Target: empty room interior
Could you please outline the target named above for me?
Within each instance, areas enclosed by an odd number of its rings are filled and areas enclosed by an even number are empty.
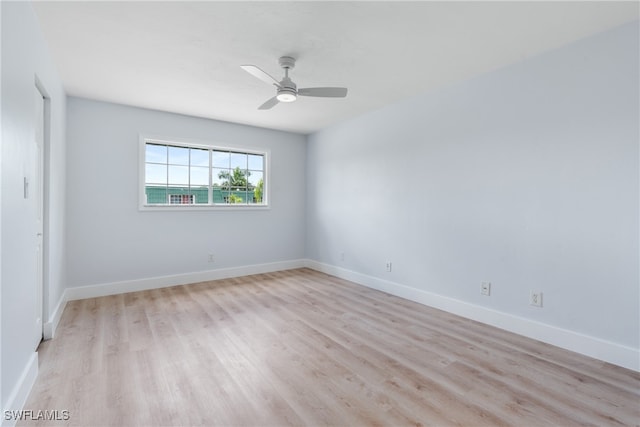
[[[0,1],[1,42],[0,261],[0,379],[1,425],[142,426],[581,425],[640,425],[640,5],[637,1],[502,2],[426,1],[226,1],[4,1]]]

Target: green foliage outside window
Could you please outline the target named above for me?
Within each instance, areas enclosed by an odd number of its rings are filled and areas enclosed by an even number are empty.
[[[263,179],[260,179],[257,185],[254,190],[254,196],[256,203],[262,203],[263,199],[263,195],[264,185]]]
[[[230,172],[228,171],[223,171],[219,172],[218,177],[224,180],[221,185],[223,188],[240,189],[249,188],[251,191],[252,187],[248,182],[248,178],[251,174],[251,172],[245,170],[241,170],[238,166]]]

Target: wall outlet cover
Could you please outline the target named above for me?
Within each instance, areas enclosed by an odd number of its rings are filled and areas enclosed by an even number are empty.
[[[530,305],[537,307],[542,308],[543,304],[543,295],[541,291],[531,291],[530,294],[529,301]]]
[[[486,296],[490,296],[491,288],[491,282],[481,282],[481,294]]]

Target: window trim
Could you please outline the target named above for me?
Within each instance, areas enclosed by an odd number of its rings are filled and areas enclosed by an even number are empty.
[[[270,150],[218,144],[213,142],[186,138],[171,138],[146,134],[139,134],[138,183],[138,210],[143,211],[191,211],[214,210],[270,210]],[[146,143],[156,143],[181,147],[228,151],[251,154],[256,154],[264,156],[264,166],[263,175],[264,183],[262,204],[235,203],[215,204],[146,204],[145,180]],[[210,174],[209,186],[212,185]]]

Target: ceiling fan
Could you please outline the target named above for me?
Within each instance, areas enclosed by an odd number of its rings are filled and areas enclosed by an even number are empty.
[[[341,98],[346,97],[348,88],[333,87],[297,88],[296,84],[289,78],[289,70],[294,68],[295,64],[295,59],[287,56],[279,57],[279,63],[286,73],[282,81],[278,81],[258,67],[254,65],[241,65],[241,68],[257,78],[271,85],[272,83],[277,89],[277,94],[261,105],[258,109],[263,110],[271,109],[280,102],[292,102],[296,100],[298,96]]]

